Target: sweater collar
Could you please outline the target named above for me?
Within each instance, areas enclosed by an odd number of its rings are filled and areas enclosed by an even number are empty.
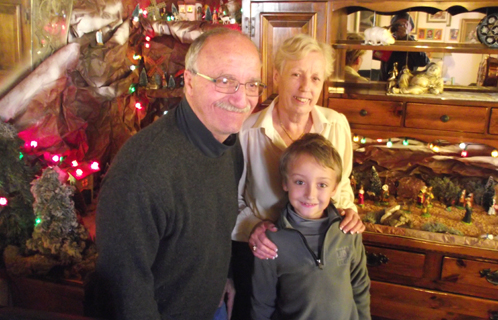
[[[237,139],[237,134],[232,134],[222,143],[215,139],[211,132],[207,129],[194,112],[185,98],[183,98],[175,112],[175,117],[180,130],[194,146],[195,146],[205,155],[211,158],[216,158],[221,156],[234,145]]]
[[[292,205],[288,202],[279,221],[280,227],[289,228],[293,228],[292,223],[291,225],[291,220],[295,222],[295,221],[300,219],[301,223],[308,221],[314,221],[312,220],[304,219],[297,214],[294,209]],[[327,224],[331,224],[337,220],[342,220],[342,218],[338,212],[334,204],[330,203],[326,210],[327,218],[324,218],[328,221]],[[291,213],[293,216],[292,218],[290,217]],[[318,219],[319,221],[324,219]]]

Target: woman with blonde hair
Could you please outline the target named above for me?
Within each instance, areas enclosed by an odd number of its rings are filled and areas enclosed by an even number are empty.
[[[276,231],[274,223],[278,218],[287,200],[281,185],[282,180],[278,169],[280,156],[289,145],[306,133],[318,133],[328,139],[341,155],[343,170],[342,180],[332,200],[344,216],[340,229],[346,233],[361,233],[365,228],[358,215],[349,179],[352,169],[352,145],[350,127],[345,116],[331,109],[315,105],[319,98],[325,81],[333,72],[333,52],[331,46],[320,42],[307,35],[299,34],[286,40],[278,50],[274,62],[273,82],[278,86],[278,97],[265,109],[250,116],[243,125],[239,135],[245,161],[244,171],[239,184],[239,212],[236,225],[232,234],[233,246],[233,264],[234,279],[237,293],[234,308],[234,319],[245,319],[250,305],[251,278],[253,255],[261,259],[276,258],[278,248],[266,237],[265,230]],[[316,199],[311,193],[306,201],[307,206],[316,206]]]

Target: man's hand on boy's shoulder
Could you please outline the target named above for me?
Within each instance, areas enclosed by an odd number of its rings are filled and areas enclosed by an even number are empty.
[[[265,220],[259,223],[254,227],[252,231],[248,242],[251,249],[254,255],[255,256],[260,259],[274,259],[279,256],[277,253],[278,249],[274,243],[270,241],[266,235],[266,229],[276,233],[277,229],[273,222]]]
[[[363,233],[365,230],[365,226],[361,220],[359,214],[353,210],[349,208],[347,209],[337,209],[340,215],[344,217],[340,225],[340,229],[345,233],[349,233],[353,234],[358,233]]]

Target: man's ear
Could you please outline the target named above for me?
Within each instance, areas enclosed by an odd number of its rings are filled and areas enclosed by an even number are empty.
[[[191,96],[194,94],[193,91],[193,79],[195,75],[190,71],[189,70],[185,70],[184,73],[184,91],[186,95]]]

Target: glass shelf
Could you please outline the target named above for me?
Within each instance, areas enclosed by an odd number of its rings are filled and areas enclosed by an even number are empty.
[[[335,49],[356,49],[367,50],[390,51],[415,52],[436,52],[459,53],[494,54],[498,54],[498,49],[494,48],[490,48],[482,44],[454,43],[422,42],[424,41],[397,41],[395,44],[386,46],[377,46],[362,44],[362,42],[353,40],[338,40],[331,45]]]

